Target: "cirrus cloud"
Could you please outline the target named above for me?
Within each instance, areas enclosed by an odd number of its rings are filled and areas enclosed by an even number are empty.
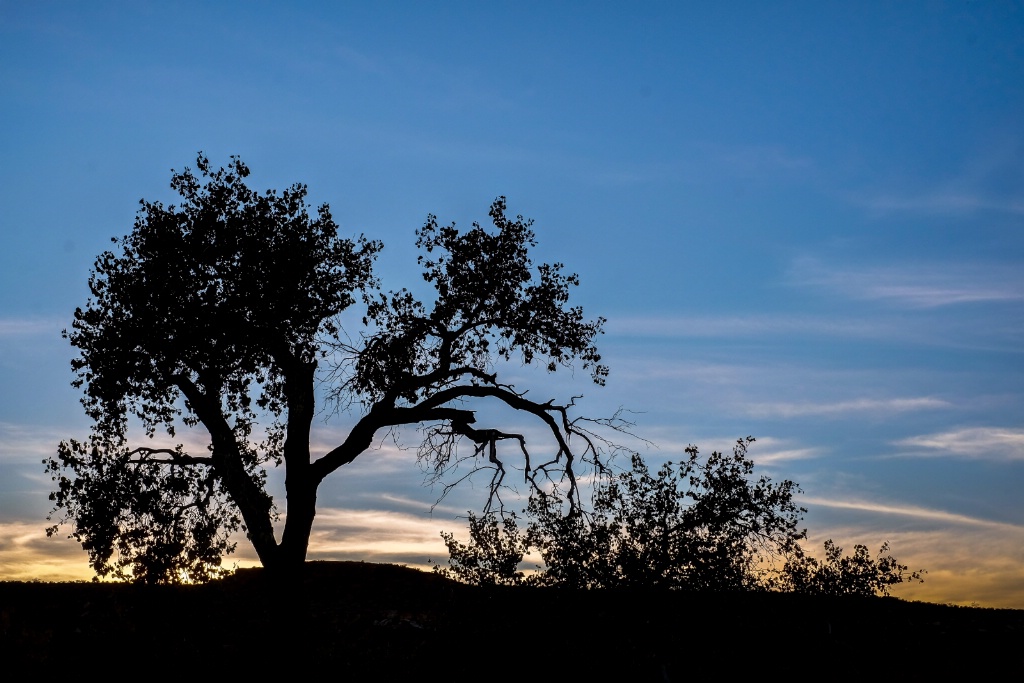
[[[948,431],[910,437],[894,442],[899,446],[915,449],[914,455],[963,457],[973,459],[1024,461],[1024,430],[1020,429],[993,427],[967,427]]]
[[[780,417],[787,418],[809,416],[840,416],[851,413],[877,413],[884,414],[898,412],[947,408],[952,407],[949,402],[929,397],[912,397],[910,398],[880,399],[858,399],[828,403],[807,402],[795,403],[762,403],[750,404],[747,408],[749,414],[755,417]]]

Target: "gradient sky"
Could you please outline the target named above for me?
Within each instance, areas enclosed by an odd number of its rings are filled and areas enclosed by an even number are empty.
[[[483,219],[493,198],[506,194],[510,211],[536,219],[537,261],[561,261],[583,281],[573,295],[589,315],[610,320],[600,346],[612,372],[606,388],[522,367],[518,382],[554,399],[581,392],[587,414],[605,416],[620,406],[636,411],[637,432],[658,446],[635,445],[653,463],[679,457],[687,443],[718,450],[750,433],[759,439],[749,454],[765,474],[800,482],[812,544],[831,537],[841,546],[888,541],[900,561],[929,571],[924,584],[898,589],[900,597],[1024,609],[1024,6],[1011,2],[462,3],[29,3],[0,1],[0,512],[0,578],[89,577],[86,556],[74,542],[44,537],[50,483],[40,464],[61,439],[86,436],[89,427],[70,382],[71,349],[59,334],[86,299],[89,268],[111,238],[130,231],[139,199],[170,201],[170,170],[193,166],[199,149],[218,167],[236,153],[251,167],[256,190],[306,182],[313,203],[329,202],[342,231],[385,241],[378,272],[387,287],[418,286],[413,235],[428,213],[464,225]],[[310,558],[373,559],[420,565],[447,557],[437,532],[464,528],[456,516],[482,504],[482,487],[464,487],[429,513],[439,491],[424,487],[414,452],[386,444],[336,474],[322,487]],[[316,443],[332,447],[352,418],[343,414],[317,425]],[[238,564],[252,564],[252,550],[241,548]]]

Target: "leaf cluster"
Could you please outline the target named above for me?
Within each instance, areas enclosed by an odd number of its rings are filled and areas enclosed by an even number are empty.
[[[498,197],[488,210],[494,229],[486,229],[476,222],[463,232],[454,225],[440,226],[432,214],[416,233],[423,279],[434,288],[434,301],[425,303],[406,290],[365,294],[367,309],[363,323],[375,331],[354,354],[354,374],[344,388],[376,400],[393,394],[410,404],[464,381],[479,385],[496,385],[494,363],[517,355],[525,365],[542,358],[549,373],[578,359],[600,386],[608,372],[593,341],[602,331],[604,319],[586,320],[581,307],[567,307],[570,289],[580,283],[577,274],[563,275],[561,263],[535,265],[528,252],[536,243],[531,220],[506,217],[506,197]]]
[[[520,534],[515,513],[510,513],[500,519],[493,513],[480,516],[469,513],[471,543],[467,545],[457,541],[452,533],[440,532],[450,554],[450,568],[435,567],[435,571],[468,584],[480,586],[522,585],[526,580],[519,567],[524,557],[530,550],[530,542],[526,536]]]
[[[57,458],[44,462],[56,485],[49,498],[74,522],[71,536],[82,544],[99,576],[145,583],[203,582],[222,574],[222,556],[233,551],[236,545],[230,536],[243,527],[237,509],[231,504],[221,482],[210,466],[187,468],[171,466],[174,460],[187,458],[180,449],[140,452],[94,438],[91,442],[69,441],[60,443]],[[50,537],[58,532],[58,524],[46,529]],[[71,470],[77,475],[69,478],[65,472]]]

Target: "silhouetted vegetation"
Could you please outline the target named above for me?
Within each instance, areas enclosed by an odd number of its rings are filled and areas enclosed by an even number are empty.
[[[899,563],[893,556],[886,554],[889,549],[888,542],[882,544],[876,557],[872,558],[868,546],[856,544],[853,555],[844,556],[841,549],[830,539],[824,542],[824,560],[820,561],[808,555],[798,545],[793,554],[787,559],[778,584],[778,589],[817,595],[852,595],[865,596],[890,594],[890,587],[908,581],[923,581],[924,570],[908,572],[908,567]]]
[[[265,567],[282,576],[298,571],[305,559],[321,481],[365,452],[379,435],[403,425],[418,425],[424,439],[418,457],[438,477],[457,465],[491,470],[491,494],[502,486],[506,472],[502,442],[522,461],[527,482],[565,481],[572,501],[576,490],[574,468],[601,455],[572,401],[534,400],[498,375],[504,361],[516,360],[551,371],[578,362],[600,386],[607,373],[593,342],[605,320],[586,320],[581,309],[567,304],[578,277],[562,273],[561,263],[533,265],[529,252],[536,244],[529,219],[507,217],[504,196],[490,204],[492,228],[441,226],[432,215],[416,233],[422,278],[434,292],[423,302],[407,289],[384,291],[372,271],[382,243],[362,237],[343,239],[326,203],[311,217],[303,184],[260,194],[245,186],[249,168],[237,157],[218,171],[200,154],[197,177],[189,169],[172,175],[171,186],[182,198],[178,206],[142,200],[133,231],[97,259],[88,282],[92,295],[65,335],[79,352],[72,365],[93,430],[87,439],[61,442],[56,457],[43,461],[57,486],[51,497],[58,523],[69,522],[98,575],[151,583],[206,580],[221,573],[221,556],[234,550],[232,533],[243,529]],[[309,447],[317,378],[324,379],[337,406],[355,411],[359,417],[341,444],[314,457]],[[476,425],[475,401],[497,402],[541,422],[554,444],[550,457],[535,458],[523,434]],[[272,527],[279,510],[264,486],[268,466],[284,466],[288,511],[280,540]],[[175,437],[182,425],[206,429],[209,447],[188,453]],[[147,436],[166,435],[167,447],[129,441],[129,420],[138,421]],[[457,451],[460,440],[473,447]]]
[[[449,567],[434,569],[446,577],[479,586],[510,585],[555,586],[570,588],[666,588],[699,591],[775,590],[821,595],[889,595],[889,588],[906,580],[923,580],[919,571],[910,573],[890,555],[887,543],[873,560],[866,546],[858,545],[849,557],[830,540],[825,542],[825,559],[821,562],[807,555],[799,543],[807,534],[797,526],[806,510],[793,503],[799,487],[789,479],[776,483],[763,476],[755,478],[747,450],[752,437],[738,441],[730,456],[715,452],[702,460],[696,447],[687,448],[687,459],[677,465],[669,461],[653,476],[639,454],[633,456],[630,470],[598,480],[591,510],[564,506],[557,495],[540,490],[531,495],[526,510],[527,526],[520,530],[516,514],[469,514],[470,543],[462,544],[451,533],[441,533],[449,552]],[[522,570],[523,557],[536,550],[544,563],[530,571]]]

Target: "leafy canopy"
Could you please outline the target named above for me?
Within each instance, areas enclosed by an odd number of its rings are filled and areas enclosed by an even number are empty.
[[[86,390],[83,404],[106,436],[123,436],[128,412],[141,420],[150,435],[160,426],[173,435],[175,419],[185,413],[191,425],[199,419],[194,406],[180,407],[180,379],[187,379],[208,394],[221,396],[234,417],[237,431],[247,434],[255,420],[255,405],[278,415],[284,410],[283,360],[314,361],[320,348],[319,336],[339,333],[336,316],[355,302],[353,294],[373,283],[371,265],[382,244],[364,239],[340,239],[328,205],[320,206],[314,219],[305,204],[306,186],[297,184],[279,194],[272,190],[258,195],[243,183],[250,169],[235,156],[227,169],[213,170],[201,154],[196,166],[208,180],[204,185],[189,169],[174,175],[170,185],[183,198],[180,206],[143,201],[132,234],[114,241],[119,252],[106,251],[98,258],[88,283],[93,297],[76,311],[72,331],[64,334],[81,353],[71,364],[77,375],[74,386]]]

